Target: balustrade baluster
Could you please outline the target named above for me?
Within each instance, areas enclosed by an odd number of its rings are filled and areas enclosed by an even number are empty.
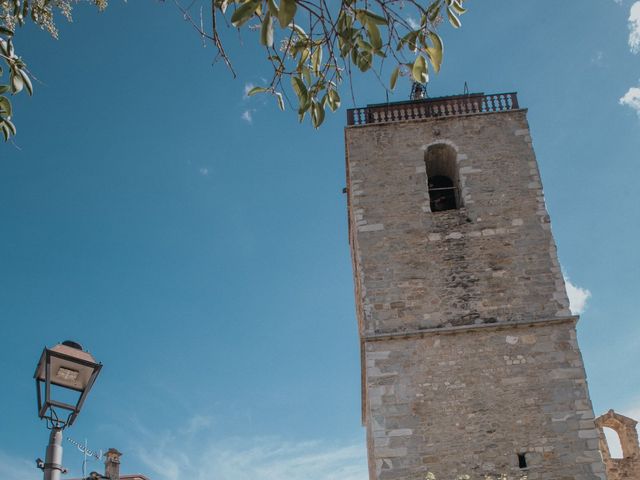
[[[412,120],[442,116],[452,116],[476,113],[484,113],[499,112],[520,109],[516,92],[484,95],[469,95],[436,99],[430,99],[423,101],[381,105],[376,107],[355,108],[347,110],[347,125],[362,125]]]

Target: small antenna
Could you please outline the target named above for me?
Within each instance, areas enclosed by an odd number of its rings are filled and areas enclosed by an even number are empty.
[[[76,446],[79,451],[83,454],[82,471],[83,479],[86,478],[87,459],[91,456],[99,461],[102,458],[103,454],[102,450],[95,452],[89,449],[87,445],[87,440],[85,439],[83,444],[76,441],[69,437],[66,439],[71,443]]]
[[[465,81],[464,86],[464,95],[469,95],[469,90],[468,86],[467,81]]]

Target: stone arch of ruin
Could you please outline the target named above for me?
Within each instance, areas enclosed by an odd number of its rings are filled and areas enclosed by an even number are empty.
[[[636,428],[637,421],[609,409],[608,412],[597,418],[595,422],[599,433],[599,441],[600,449],[606,467],[608,480],[633,480],[640,479],[640,447]],[[604,432],[604,428],[609,428],[616,432],[619,438],[622,449],[623,458],[612,458]]]

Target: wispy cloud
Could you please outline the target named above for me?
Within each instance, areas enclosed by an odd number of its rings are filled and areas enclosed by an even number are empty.
[[[588,299],[591,297],[591,292],[587,289],[574,285],[566,275],[564,279],[565,281],[566,289],[570,304],[570,309],[573,314],[580,314],[584,312],[586,308]]]
[[[597,50],[593,55],[591,58],[591,64],[598,67],[603,67],[604,65],[604,55],[603,51],[599,50]]]
[[[157,434],[144,433],[134,446],[134,452],[148,469],[151,478],[155,480],[209,480],[213,478],[220,480],[310,480],[368,480],[364,441],[340,444],[317,441],[294,442],[275,437],[240,438],[220,440],[213,440],[212,431],[207,431],[208,427],[203,427],[201,435],[190,439],[186,432]],[[201,418],[193,421],[197,425],[201,424]]]
[[[198,170],[200,175],[204,176],[208,176],[210,172],[208,168],[206,167],[202,167]]]
[[[629,36],[628,43],[632,53],[636,53],[636,54],[640,52],[640,1],[637,1],[631,5],[628,22],[630,34],[629,32]]]
[[[191,436],[196,434],[204,430],[210,429],[213,425],[215,419],[211,416],[205,415],[193,415],[189,420],[185,428],[181,432],[182,434]]]
[[[31,480],[43,474],[36,469],[35,461],[28,461],[25,459],[12,456],[0,450],[0,478],[3,480]]]
[[[253,112],[256,111],[252,109],[248,109],[243,111],[240,118],[249,124],[253,124]]]
[[[406,20],[410,27],[415,30],[419,28],[420,28],[420,24],[417,20],[412,17],[407,17]]]
[[[631,87],[624,96],[619,99],[619,103],[622,105],[627,106],[633,109],[638,115],[640,117],[640,87]]]

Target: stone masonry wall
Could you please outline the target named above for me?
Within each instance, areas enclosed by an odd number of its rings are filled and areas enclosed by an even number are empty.
[[[571,317],[524,110],[352,127],[346,129],[348,209],[358,317],[363,359],[363,419],[366,426],[371,480],[423,479],[428,470],[447,480],[459,474],[479,475],[522,472],[518,467],[518,454],[526,454],[529,479],[578,480],[605,478],[582,361],[575,339],[575,317]],[[430,145],[444,143],[455,149],[462,209],[431,213],[424,156]]]
[[[427,471],[433,472],[438,479],[455,479],[457,475],[468,474],[475,478],[505,473],[516,479],[525,473],[530,480],[600,479],[604,478],[593,414],[572,320],[559,323],[506,329],[482,328],[458,333],[438,334],[366,343],[366,383],[368,392],[367,431],[370,440],[371,478],[381,480],[411,479],[423,480]],[[529,468],[521,470],[518,466],[518,453],[524,453]]]
[[[346,128],[347,160],[352,246],[360,295],[360,318],[363,333],[389,333],[444,326],[555,318],[569,315],[568,302],[543,197],[542,188],[524,111],[508,112]],[[437,143],[449,143],[457,152],[463,208],[430,214],[424,154],[428,146]]]

